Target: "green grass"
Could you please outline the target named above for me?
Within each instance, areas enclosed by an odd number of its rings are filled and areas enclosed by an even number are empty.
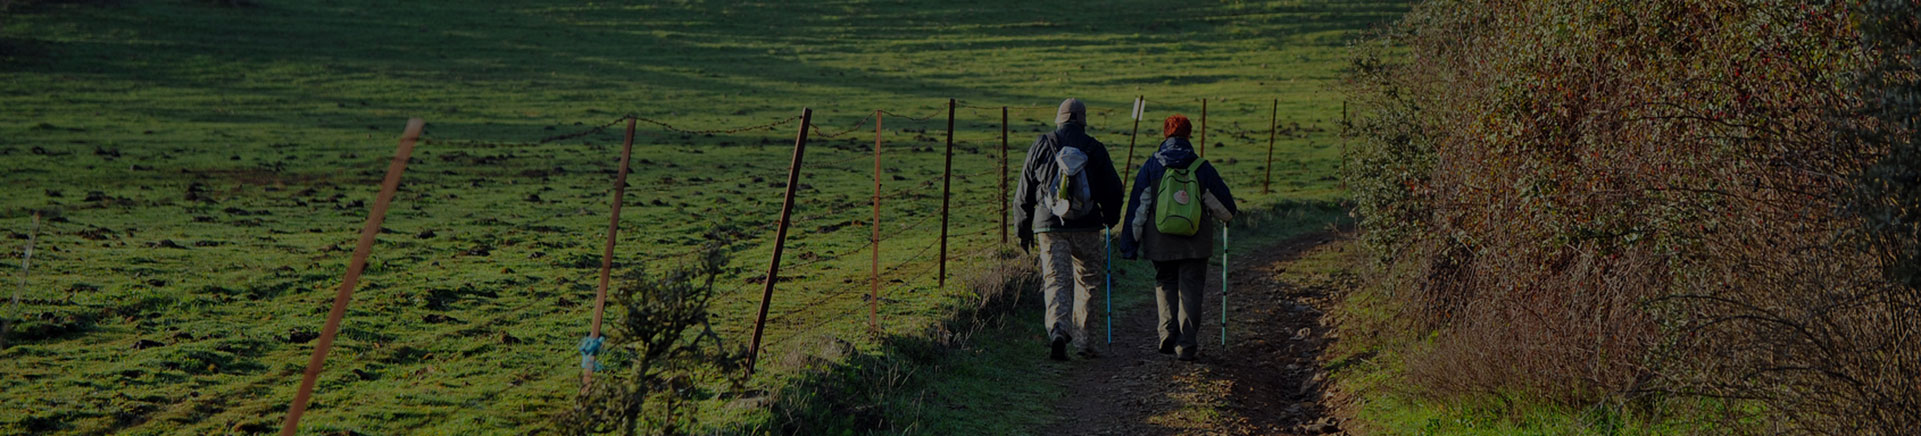
[[[284,412],[397,137],[407,116],[428,119],[427,140],[415,155],[302,428],[311,433],[521,433],[540,430],[578,387],[572,345],[586,332],[619,132],[614,129],[541,145],[542,138],[583,130],[629,113],[691,129],[723,129],[784,120],[811,106],[824,133],[847,130],[876,109],[917,117],[941,113],[948,97],[980,107],[1012,106],[1012,157],[1017,163],[1031,137],[1051,127],[1052,106],[1068,95],[1089,101],[1095,133],[1123,157],[1132,95],[1149,96],[1139,154],[1151,153],[1160,118],[1174,111],[1198,114],[1200,97],[1209,97],[1209,155],[1248,201],[1336,198],[1338,96],[1332,88],[1353,30],[1398,16],[1402,2],[1287,1],[1173,5],[1135,0],[1068,12],[1028,1],[962,5],[928,1],[606,4],[543,0],[496,5],[345,0],[324,2],[263,1],[257,8],[221,8],[194,1],[36,3],[8,12],[0,38],[0,133],[0,222],[15,260],[32,210],[55,210],[41,237],[0,382],[0,433],[196,433],[273,430]],[[699,230],[717,222],[739,226],[749,238],[735,255],[742,270],[716,309],[715,323],[730,340],[745,340],[759,295],[747,278],[764,268],[795,125],[710,135],[671,134],[642,124],[617,260],[629,267],[692,248]],[[811,140],[787,262],[770,321],[768,354],[792,353],[802,337],[845,336],[870,353],[878,348],[859,333],[864,256],[871,176],[871,123],[844,135]],[[885,121],[886,203],[883,264],[900,266],[882,301],[882,321],[890,333],[916,332],[934,322],[955,291],[936,289],[927,247],[936,239],[943,119]],[[998,111],[962,108],[956,125],[954,245],[978,249],[997,243]],[[1274,194],[1258,195],[1269,103],[1280,98],[1280,122],[1305,128],[1278,141]],[[723,427],[774,418],[715,404],[706,414]],[[768,370],[756,383],[781,387],[793,373]]]

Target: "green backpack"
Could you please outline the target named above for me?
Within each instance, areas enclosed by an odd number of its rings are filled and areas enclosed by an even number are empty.
[[[1155,226],[1160,233],[1168,235],[1191,236],[1199,232],[1204,212],[1199,181],[1194,175],[1194,169],[1199,168],[1201,162],[1196,162],[1185,168],[1166,168],[1157,188],[1155,199]]]

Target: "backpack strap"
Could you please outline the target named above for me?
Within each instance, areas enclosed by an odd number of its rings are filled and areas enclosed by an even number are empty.
[[[1050,132],[1041,135],[1039,139],[1047,145],[1046,150],[1048,154],[1056,153],[1065,146],[1057,132]]]

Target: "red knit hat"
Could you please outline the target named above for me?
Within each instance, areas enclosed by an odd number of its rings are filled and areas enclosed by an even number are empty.
[[[1164,123],[1164,137],[1189,137],[1191,130],[1191,123],[1188,118],[1180,114],[1176,114],[1167,118]]]

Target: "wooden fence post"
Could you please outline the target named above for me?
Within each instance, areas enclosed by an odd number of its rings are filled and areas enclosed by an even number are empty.
[[[948,105],[949,112],[947,125],[945,162],[943,174],[942,219],[942,225],[940,237],[940,254],[938,278],[938,287],[945,288],[947,273],[949,222],[949,208],[951,196],[951,190],[954,122],[955,116],[955,100],[950,98]]]
[[[1132,180],[1132,161],[1134,161],[1136,140],[1141,119],[1144,118],[1144,96],[1137,96],[1132,116],[1134,119],[1133,126],[1133,130],[1130,134],[1130,141],[1128,151],[1128,157],[1122,173],[1120,174],[1124,186]]]
[[[629,117],[627,125],[615,183],[610,216],[610,222],[604,247],[603,260],[600,272],[589,340],[602,338],[602,321],[610,280],[621,209],[623,204],[632,146],[635,137],[636,119]],[[596,356],[583,353],[582,372],[583,389],[592,382]]]
[[[749,350],[747,369],[749,375],[753,374],[762,341],[763,333],[773,291],[778,280],[778,272],[784,247],[784,241],[790,225],[789,221],[795,205],[795,197],[808,133],[811,122],[811,108],[804,108],[799,131],[795,144],[786,187],[783,205],[777,225],[776,239],[764,285],[762,297],[752,337],[752,344]]]
[[[1008,150],[1009,144],[1008,107],[1002,106],[1002,119],[1000,159],[1001,165],[1000,180],[1000,236],[1001,244],[1004,248],[1008,244],[1009,212],[1010,201],[1008,197],[1008,183],[1009,169]]]
[[[1263,186],[1263,194],[1271,193],[1271,184],[1273,153],[1278,125],[1278,99],[1275,98],[1271,114],[1270,135],[1270,141],[1267,154],[1266,165],[1266,174]]]
[[[292,436],[296,433],[300,419],[309,404],[316,381],[334,341],[354,289],[365,268],[372,247],[379,232],[387,210],[395,194],[413,148],[424,127],[424,119],[412,118],[408,123],[400,140],[397,152],[390,165],[368,219],[362,229],[361,234],[331,308],[292,403],[280,434],[284,436]]]

